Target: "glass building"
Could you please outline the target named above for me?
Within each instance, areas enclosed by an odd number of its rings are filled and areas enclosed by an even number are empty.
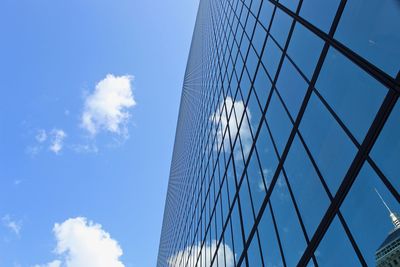
[[[400,222],[399,217],[395,214],[391,212],[391,217],[392,217],[395,228],[388,236],[378,249],[376,252],[376,267],[393,267],[400,264]]]
[[[379,195],[394,212],[400,212],[400,71],[400,2],[396,0],[263,0],[201,0],[198,13],[184,81],[158,257],[158,267],[227,266],[375,266],[378,254],[387,239],[393,240],[393,226],[387,210],[380,199]]]

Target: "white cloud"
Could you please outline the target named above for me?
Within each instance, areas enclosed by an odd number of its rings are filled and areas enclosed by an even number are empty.
[[[229,126],[229,131],[232,143],[238,132],[239,132],[243,148],[243,152],[245,156],[249,153],[251,147],[252,141],[250,129],[249,127],[251,119],[251,115],[250,111],[245,108],[243,101],[233,101],[231,97],[227,97],[225,100],[225,104],[227,112],[230,113],[233,106],[234,110],[229,119],[224,108],[224,103],[222,102],[216,112],[210,118],[216,126],[221,121],[222,130],[219,126],[217,133],[218,143],[221,144],[224,132],[226,127]],[[227,132],[223,141],[223,145],[225,149],[225,151],[229,151],[230,144],[229,141],[228,132]],[[239,124],[242,117],[246,112],[247,116],[244,116],[240,129],[238,130]],[[235,147],[235,154],[239,149],[239,140]]]
[[[71,145],[70,147],[74,152],[82,154],[83,153],[98,153],[99,151],[98,147],[94,144],[73,144],[75,145]]]
[[[126,124],[131,115],[129,109],[136,105],[132,91],[131,84],[133,77],[128,75],[120,76],[116,76],[109,74],[97,84],[93,93],[88,95],[85,100],[83,113],[81,117],[81,126],[89,132],[93,136],[97,134],[100,130],[103,130],[118,134],[126,135],[127,131]]]
[[[169,258],[168,261],[169,267],[176,267],[185,266],[186,262],[188,262],[194,266],[200,254],[199,261],[201,260],[203,266],[208,266],[215,267],[219,266],[234,267],[234,255],[232,249],[228,245],[221,243],[217,252],[217,241],[215,240],[210,243],[212,244],[207,244],[202,247],[198,245],[193,246],[191,250],[189,247],[177,253]],[[211,264],[211,260],[215,253],[217,254],[212,266]]]
[[[2,221],[4,226],[8,228],[18,236],[19,236],[22,226],[22,222],[20,221],[16,221],[12,219],[10,215],[6,214],[8,215],[3,216]]]
[[[58,267],[62,266],[69,267],[122,267],[126,266],[118,259],[123,253],[123,252],[117,241],[111,238],[110,234],[105,231],[100,224],[96,224],[82,217],[75,218],[71,218],[60,224],[56,223],[53,229],[53,231],[57,241],[57,245],[54,251],[58,256],[60,258],[45,265],[36,265],[33,267]]]
[[[41,130],[38,130],[36,135],[35,138],[38,141],[36,142],[43,143],[45,141],[46,141],[47,138],[47,134],[45,130],[43,129],[39,129]]]
[[[49,149],[55,153],[56,154],[57,154],[62,150],[63,146],[64,140],[67,136],[67,135],[63,130],[59,129],[53,129],[50,133],[51,137],[51,141]]]

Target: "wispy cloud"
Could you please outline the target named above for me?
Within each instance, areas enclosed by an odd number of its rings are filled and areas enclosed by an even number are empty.
[[[97,84],[94,91],[86,97],[84,105],[83,113],[81,117],[81,126],[93,136],[102,130],[121,135],[126,136],[128,135],[126,125],[131,116],[129,109],[136,105],[133,94],[131,84],[133,77],[128,75],[120,76],[116,76],[109,74]]]
[[[54,251],[57,255],[58,259],[44,265],[36,265],[33,267],[58,267],[62,266],[69,267],[122,267],[126,266],[118,259],[122,256],[123,252],[117,241],[111,238],[110,234],[104,230],[100,224],[93,223],[82,217],[78,217],[76,218],[71,218],[60,224],[56,223],[53,229],[53,232],[57,241],[57,245]]]
[[[209,266],[214,267],[219,266],[234,267],[234,254],[232,250],[228,245],[221,243],[217,251],[217,241],[213,240],[210,244],[203,245],[202,247],[199,245],[195,245],[191,247],[188,247],[183,250],[178,252],[169,258],[168,261],[169,267],[177,267],[182,266],[183,263],[188,262],[194,264],[197,260],[202,263],[203,266]],[[211,260],[215,253],[217,254],[212,266],[211,264]]]
[[[66,132],[63,130],[58,128],[54,128],[50,130],[41,129],[37,130],[35,137],[35,143],[28,146],[25,151],[27,154],[33,157],[43,150],[43,148],[47,148],[51,151],[56,154],[60,153],[64,146],[64,141],[67,136]]]
[[[32,267],[61,267],[62,262],[58,260],[55,260],[46,264],[40,265],[35,265]]]
[[[11,231],[18,236],[20,235],[20,233],[22,226],[22,222],[20,221],[13,220],[9,214],[6,214],[6,215],[2,217],[2,221],[3,225],[9,229]]]
[[[68,136],[67,135],[63,130],[59,129],[53,129],[50,134],[51,136],[51,141],[49,149],[56,154],[60,154],[59,153],[63,148],[64,139]]]
[[[262,177],[258,182],[258,187],[259,191],[263,192],[267,189],[265,188],[266,184],[265,186],[263,179],[262,181]]]
[[[37,132],[37,133],[35,137],[35,140],[36,138],[37,142],[42,143],[45,141],[46,141],[47,137],[47,134],[45,130],[43,129],[39,129]]]

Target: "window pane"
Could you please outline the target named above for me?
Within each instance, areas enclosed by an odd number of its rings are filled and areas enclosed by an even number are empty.
[[[330,203],[329,199],[315,170],[307,156],[306,152],[297,135],[293,142],[287,158],[284,165],[286,173],[302,217],[304,224],[309,236],[313,235],[328,207]]]
[[[247,179],[247,177],[245,176],[239,192],[240,202],[241,211],[243,222],[244,231],[245,239],[247,239],[252,228],[254,224],[254,220],[253,209],[250,197],[249,187]]]
[[[252,41],[252,43],[256,51],[259,56],[261,55],[261,51],[266,37],[266,32],[265,30],[259,22],[257,22],[256,28]]]
[[[252,132],[255,133],[259,125],[262,115],[262,111],[260,106],[257,100],[254,90],[252,90],[246,107],[249,122]]]
[[[266,29],[268,29],[274,8],[274,5],[268,1],[263,1],[259,16],[259,21],[263,24]]]
[[[270,37],[267,41],[264,53],[262,59],[262,61],[268,72],[271,77],[274,78],[278,67],[279,62],[281,58],[282,52],[278,46],[276,44]]]
[[[319,0],[304,0],[300,11],[300,15],[320,29],[328,33],[332,23],[338,7],[341,0],[327,0],[323,1]]]
[[[272,85],[269,79],[265,70],[262,66],[260,66],[255,79],[254,83],[254,87],[259,100],[261,105],[261,108],[264,109],[267,99],[268,96]]]
[[[249,264],[249,266],[263,266],[262,264],[259,245],[258,244],[257,235],[254,235],[253,239],[252,239],[251,243],[247,252]]]
[[[353,248],[338,218],[335,217],[328,230],[314,254],[315,255],[320,266],[332,267],[343,266],[361,266],[361,265]]]
[[[233,260],[234,264],[236,264],[237,256],[235,258],[236,252],[236,248],[233,242],[232,232],[231,225],[232,224],[228,223],[226,229],[224,233],[224,235],[225,249],[224,247],[225,256],[231,256],[230,260],[227,259],[229,258],[226,258],[227,262],[228,262],[232,263]],[[191,266],[193,265],[188,265]]]
[[[266,185],[264,180],[262,171],[259,166],[257,154],[258,151],[254,151],[250,160],[247,170],[247,174],[249,182],[251,193],[254,209],[254,210],[256,217],[258,213],[265,196],[265,187]]]
[[[298,219],[285,181],[282,175],[280,175],[276,183],[271,196],[271,203],[275,216],[278,230],[282,244],[287,266],[295,266],[303,253],[306,246],[306,242]]]
[[[311,78],[323,47],[323,41],[314,34],[304,27],[298,23],[296,23],[294,30],[288,49],[288,54],[289,56],[301,70],[308,79],[311,80]]]
[[[277,9],[275,13],[275,14],[270,32],[274,38],[275,38],[279,45],[283,48],[285,45],[287,38],[293,19],[283,11],[281,9]]]
[[[274,141],[280,154],[282,153],[285,147],[290,134],[292,128],[292,124],[287,114],[278,97],[274,91],[266,115],[267,121],[270,127]]]
[[[240,52],[244,60],[244,56],[245,57],[250,44],[250,42],[247,36],[245,35],[244,34],[240,45]],[[242,69],[236,69],[239,74],[241,70]]]
[[[361,0],[355,0],[347,2],[344,12],[337,30],[335,34],[335,38],[342,42],[356,52],[362,55],[368,60],[394,77],[395,77],[400,68],[400,51],[399,47],[400,41],[400,5],[398,0],[371,0],[367,1]]]
[[[248,13],[248,9],[242,4],[243,5],[240,16],[240,22],[243,27],[245,24]]]
[[[375,253],[388,235],[394,228],[391,222],[388,211],[377,193],[378,192],[382,197],[390,208],[395,212],[399,212],[400,208],[399,204],[393,197],[367,162],[363,167],[349,193],[342,205],[341,210],[350,229],[366,261],[369,266],[375,266]]]
[[[242,81],[243,81],[244,78],[246,81],[246,90],[242,90],[244,100],[246,100],[248,95],[248,93],[250,90],[250,79],[251,81],[254,77],[255,73],[259,60],[259,58],[252,47],[250,47],[249,52],[247,58],[246,65],[247,71],[244,71],[242,75]],[[242,86],[242,82],[241,83]]]
[[[241,226],[241,219],[239,216],[238,206],[238,202],[236,201],[235,200],[233,211],[232,209],[231,217],[232,229],[234,244],[235,248],[235,252],[237,255],[237,257],[241,257],[240,256],[243,251],[243,240]]]
[[[247,73],[248,72],[244,71],[240,82],[240,88],[237,88],[240,90],[244,100],[247,100],[248,95],[250,91],[251,83],[250,78]],[[247,57],[247,61],[248,65],[249,63],[251,64],[246,67],[252,70],[250,71],[254,71],[253,68],[255,69],[258,60],[255,58],[251,56],[256,54],[254,54],[250,53],[248,59]],[[237,96],[236,97],[237,99],[235,100],[236,102],[241,100],[241,97]],[[251,49],[249,49],[253,51],[255,50]]]
[[[277,89],[279,92],[293,119],[295,120],[297,116],[299,110],[304,98],[308,86],[307,82],[303,79],[290,61],[285,57],[280,74],[277,83]]]
[[[256,145],[260,160],[263,176],[265,180],[265,186],[268,186],[264,190],[268,189],[273,175],[274,175],[276,168],[278,164],[278,159],[274,150],[274,148],[265,124],[265,122],[261,129]],[[261,183],[259,188],[263,189]]]
[[[296,11],[298,4],[299,1],[297,0],[279,0],[279,3],[283,4],[285,6],[294,12]]]
[[[279,250],[279,246],[276,234],[274,227],[270,209],[270,205],[267,205],[260,222],[258,226],[259,236],[260,234],[260,240],[262,240],[261,244],[264,261],[265,266],[283,266],[282,261],[281,255]]]
[[[400,189],[400,164],[399,166],[400,155],[400,102],[398,101],[392,112],[381,133],[376,142],[371,154],[373,159],[381,169],[399,193]]]
[[[305,142],[310,150],[332,194],[335,194],[348,168],[356,153],[356,148],[328,111],[313,93],[310,99],[299,129],[305,140]]]
[[[256,16],[259,10],[260,6],[262,2],[262,0],[253,0],[251,3],[251,9],[252,13]]]
[[[355,65],[336,50],[330,49],[327,56],[316,84],[317,89],[339,117],[350,130],[361,144],[376,114],[380,107],[387,92],[387,89],[374,79]]]
[[[250,13],[248,16],[246,25],[245,30],[249,38],[251,38],[252,34],[253,34],[254,28],[256,21],[256,20]]]

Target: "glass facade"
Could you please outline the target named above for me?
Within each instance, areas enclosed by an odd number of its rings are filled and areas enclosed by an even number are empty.
[[[385,239],[395,231],[391,219],[400,209],[400,71],[400,5],[398,0],[331,0],[327,1],[311,0],[201,0],[185,75],[159,249],[158,267],[232,266],[374,266]]]

